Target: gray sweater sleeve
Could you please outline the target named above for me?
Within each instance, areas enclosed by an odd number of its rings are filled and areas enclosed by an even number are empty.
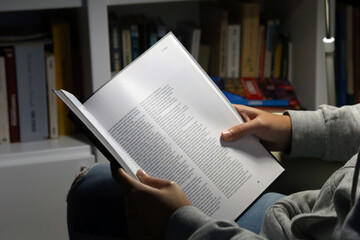
[[[320,158],[325,160],[338,161],[346,161],[357,152],[357,149],[360,144],[360,104],[350,106],[346,106],[339,108],[325,105],[321,105],[316,111],[287,111],[291,118],[292,124],[292,148],[289,157],[311,157]]]

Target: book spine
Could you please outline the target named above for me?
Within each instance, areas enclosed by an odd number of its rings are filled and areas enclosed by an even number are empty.
[[[336,20],[336,40],[335,44],[336,44],[335,50],[336,48],[336,69],[337,69],[336,73],[337,101],[337,105],[340,106],[346,105],[347,74],[346,73],[346,48],[345,50],[346,42],[346,13],[344,8],[337,9]]]
[[[260,20],[260,4],[256,3],[242,3],[242,19],[241,23],[242,27],[242,38],[241,43],[242,41],[241,60],[241,77],[258,77],[258,66],[257,62],[258,56],[258,39]]]
[[[146,22],[146,19],[144,19],[139,22],[141,23],[138,23],[139,35],[139,44],[140,54],[141,54],[146,51],[149,47],[148,29],[148,26]]]
[[[116,73],[120,71],[122,67],[121,43],[120,26],[118,21],[111,21],[109,24],[109,31],[110,47],[111,67],[111,71]]]
[[[228,48],[227,57],[227,77],[234,78],[238,78],[239,76],[239,70],[240,62],[239,64],[240,58],[240,36],[241,26],[238,24],[233,24],[228,26],[228,45],[227,43]]]
[[[54,53],[55,60],[56,82],[56,89],[64,89],[68,91],[73,92],[74,86],[73,88],[72,65],[72,52],[70,31],[70,27],[69,23],[52,23],[52,33]],[[59,131],[59,135],[69,135],[75,132],[75,127],[71,121],[67,117],[68,109],[62,101],[58,99],[58,111]]]
[[[2,56],[0,56],[0,144],[10,143],[10,133],[9,124],[8,105],[6,79],[5,58]]]
[[[198,61],[199,57],[199,51],[201,35],[201,29],[193,29],[193,31],[191,43],[191,55],[193,56],[196,61]]]
[[[48,107],[49,129],[49,135],[51,139],[59,138],[58,137],[59,133],[58,124],[58,117],[57,98],[55,94],[51,91],[56,89],[56,77],[55,62],[55,58],[53,54],[47,54],[45,60],[46,58],[46,69],[47,85]]]
[[[16,78],[15,55],[14,50],[15,49],[11,48],[4,49],[5,57],[6,79],[7,86],[8,108],[9,114],[10,136],[10,142],[12,143],[19,142],[20,140],[19,119],[18,119],[17,84]]]
[[[283,39],[282,43],[283,49],[282,47],[281,65],[281,71],[280,78],[287,79],[288,75],[289,61],[289,46],[290,44],[288,36],[285,36]]]
[[[346,63],[347,79],[346,104],[350,105],[354,103],[354,92],[353,71],[353,9],[352,5],[347,5],[346,8]]]
[[[258,77],[260,78],[264,78],[264,73],[265,55],[266,50],[265,31],[265,27],[266,26],[262,25],[259,28],[259,32],[258,49],[259,49],[258,56]]]
[[[124,67],[131,63],[132,59],[131,52],[131,42],[130,29],[126,28],[122,29],[122,40],[123,58],[123,63]]]
[[[245,89],[246,97],[249,100],[263,100],[264,98],[264,97],[257,83],[256,78],[245,78],[241,77],[240,80],[242,84],[244,89]]]
[[[273,20],[268,20],[267,24],[266,43],[265,64],[264,62],[264,77],[267,78],[271,77],[272,55],[273,49],[272,50],[273,42],[273,38],[275,30],[275,24]]]
[[[360,21],[360,10],[357,6],[357,8],[354,8],[353,17],[353,66],[360,66],[360,25],[359,27]],[[353,74],[354,94],[354,103],[360,103],[360,67],[354,67],[353,70]]]
[[[220,30],[220,35],[219,54],[219,58],[220,56],[219,63],[219,76],[222,77],[226,77],[227,69],[227,46],[227,42],[228,18],[228,13],[227,11],[223,11],[221,15]]]
[[[132,56],[132,60],[134,60],[140,55],[139,42],[139,30],[137,25],[136,24],[132,24],[130,27],[131,37],[131,42]]]
[[[280,78],[281,74],[281,68],[282,56],[283,46],[281,42],[278,42],[276,45],[274,60],[274,78]]]
[[[44,47],[43,43],[38,45],[15,45],[15,52],[16,70],[17,78],[17,86],[22,86],[18,88],[19,125],[20,127],[20,139],[22,142],[29,141],[40,140],[48,138],[48,125],[46,91],[45,65],[44,54]]]
[[[209,71],[210,53],[211,49],[210,45],[204,44],[200,44],[199,49],[199,57],[198,62],[203,69],[204,71],[208,73]]]

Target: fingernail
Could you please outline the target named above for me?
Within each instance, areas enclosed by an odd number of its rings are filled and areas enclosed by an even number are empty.
[[[147,175],[145,171],[141,169],[140,168],[137,172],[137,176],[139,177],[146,176]]]
[[[223,131],[222,133],[224,138],[231,138],[232,136],[232,135],[231,131]]]

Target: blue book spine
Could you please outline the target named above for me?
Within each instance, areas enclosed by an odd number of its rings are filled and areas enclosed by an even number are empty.
[[[139,42],[139,30],[137,25],[135,24],[134,24],[130,26],[131,44],[132,56],[132,60],[134,60],[140,55]]]
[[[48,138],[48,125],[47,102],[46,75],[45,74],[45,65],[44,44],[35,44],[33,45],[19,45],[15,46],[15,56],[17,80],[18,92],[19,121],[20,131],[20,141],[27,141],[40,140]]]
[[[289,100],[249,100],[240,96],[229,92],[223,91],[223,93],[228,100],[233,104],[240,104],[250,106],[263,106],[280,107],[289,106]]]
[[[335,46],[336,52],[335,51],[336,56],[335,58],[336,60],[336,85],[337,105],[340,106],[346,105],[347,99],[347,84],[346,61],[346,10],[343,8],[338,8],[336,15],[336,42],[335,40],[336,48]]]

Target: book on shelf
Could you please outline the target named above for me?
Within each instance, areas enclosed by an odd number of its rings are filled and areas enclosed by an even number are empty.
[[[134,60],[140,55],[139,40],[139,29],[137,24],[135,23],[137,22],[131,22],[130,27],[131,45],[131,54],[132,60]]]
[[[240,6],[242,33],[242,38],[241,43],[242,41],[241,58],[240,73],[242,77],[258,77],[258,62],[257,64],[258,56],[258,38],[260,22],[260,3],[241,3]]]
[[[280,78],[281,76],[281,66],[283,54],[283,44],[280,37],[278,40],[275,44],[274,58],[273,73],[273,77],[276,78]]]
[[[52,89],[56,89],[56,80],[55,59],[54,54],[51,52],[46,52],[45,55],[46,72],[47,92],[47,104],[49,124],[49,137],[52,139],[58,138],[59,134],[58,115],[57,97],[53,94]]]
[[[266,38],[266,48],[264,66],[264,77],[266,78],[270,78],[272,70],[271,70],[273,63],[272,65],[273,55],[273,42],[275,31],[275,21],[273,20],[269,20],[267,21]]]
[[[199,51],[201,35],[201,30],[199,26],[192,22],[179,22],[176,28],[178,33],[181,37],[183,45],[184,45],[194,58],[194,59],[198,61],[199,55]]]
[[[55,93],[66,103],[73,113],[71,115],[84,129],[107,157],[118,162],[133,178],[138,169],[142,169],[152,176],[176,181],[181,187],[195,206],[208,215],[217,218],[236,219],[284,170],[269,152],[264,148],[256,137],[250,135],[234,142],[225,142],[220,139],[221,131],[244,121],[208,76],[194,60],[173,34],[170,33],[98,90],[82,105],[75,96],[65,90],[59,90]]]
[[[359,6],[355,7],[354,6],[353,17],[353,66],[360,66],[360,10]],[[353,69],[354,91],[354,103],[360,103],[360,68],[358,67],[354,67]]]
[[[125,67],[131,63],[132,61],[132,49],[131,34],[130,25],[126,22],[128,21],[122,21],[121,26],[122,45],[122,53],[123,63],[123,67]]]
[[[224,81],[220,84],[224,94],[228,98],[231,103],[235,104],[239,104],[256,107],[256,106],[279,107],[293,107],[296,109],[300,108],[296,95],[292,86],[287,80],[283,79],[278,79],[270,78],[266,79],[258,78],[226,78],[220,80]]]
[[[336,83],[336,97],[337,105],[340,106],[346,105],[346,92],[347,86],[346,88],[347,83],[346,66],[346,26],[346,13],[345,8],[341,7],[336,9],[336,30],[335,55]]]
[[[109,17],[109,39],[110,51],[111,71],[112,73],[116,73],[119,72],[122,68],[122,41],[121,43],[122,37],[121,32],[120,23],[115,13],[110,12]]]
[[[280,73],[279,78],[284,79],[288,79],[289,73],[289,69],[290,63],[289,65],[290,57],[290,40],[288,35],[283,33],[282,36],[282,42],[281,40],[282,48],[281,65],[280,69]]]
[[[239,77],[240,56],[241,38],[241,25],[239,24],[229,24],[228,27],[228,35],[227,39],[228,41],[227,46],[228,50],[227,51],[227,72],[226,76],[229,77]]]
[[[264,78],[264,72],[265,58],[266,50],[265,27],[264,25],[260,25],[259,29],[258,40],[258,61],[257,59],[258,67],[258,78]]]
[[[15,52],[13,47],[4,47],[5,61],[5,67],[6,77],[7,91],[8,107],[9,115],[10,137],[10,142],[12,143],[19,142],[20,140],[19,120],[18,113],[18,99],[17,88],[18,88],[17,84],[16,75]]]
[[[44,49],[44,43],[40,42],[34,44],[34,43],[15,45],[15,52],[16,74],[18,97],[18,106],[20,137],[21,142],[47,139],[49,135],[48,128],[47,103],[47,96]]]
[[[199,53],[198,62],[200,65],[204,70],[204,71],[208,73],[209,71],[210,54],[211,50],[211,46],[207,44],[200,44],[199,49]]]
[[[52,37],[54,56],[55,60],[56,82],[56,89],[66,89],[69,91],[73,91],[74,89],[73,83],[72,54],[71,33],[70,24],[67,22],[55,22],[51,24]],[[75,132],[75,127],[72,123],[67,117],[68,110],[62,101],[58,100],[58,115],[59,131],[59,135],[69,135]]]
[[[347,76],[346,81],[347,79],[346,98],[346,104],[350,105],[354,103],[354,92],[353,67],[354,69],[353,62],[353,6],[349,4],[347,4],[345,8],[346,8],[346,70]]]
[[[136,20],[137,25],[138,23],[139,37],[139,44],[140,54],[141,54],[146,51],[149,47],[150,45],[149,40],[149,20],[142,14],[135,16]]]
[[[227,55],[227,46],[226,48],[227,41],[228,11],[211,4],[202,2],[200,5],[200,16],[202,36],[201,40],[203,44],[209,45],[211,49],[210,53],[209,68],[209,74],[212,76],[222,77],[226,77],[227,70],[226,65]]]
[[[7,93],[6,74],[5,61],[5,57],[2,55],[0,55],[0,144],[10,143],[10,136],[9,119],[8,104]]]

